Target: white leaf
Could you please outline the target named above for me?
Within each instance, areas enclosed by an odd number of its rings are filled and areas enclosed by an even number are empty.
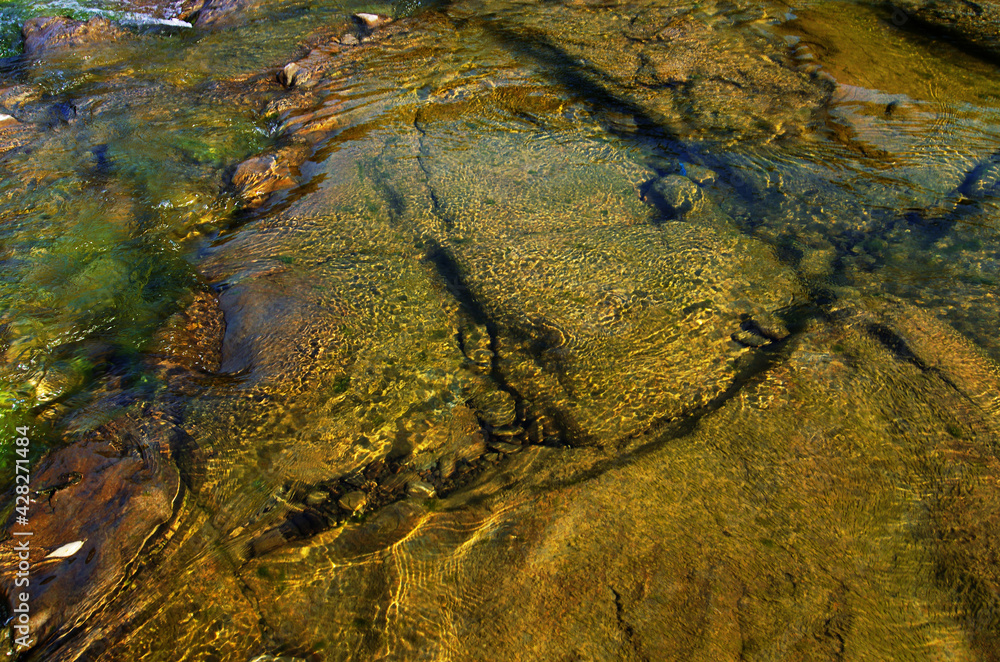
[[[67,558],[76,554],[84,545],[85,541],[82,540],[69,543],[61,546],[47,555],[46,558]]]

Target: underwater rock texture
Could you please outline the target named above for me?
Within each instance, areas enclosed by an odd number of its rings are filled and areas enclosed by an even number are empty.
[[[36,17],[26,22],[22,29],[25,56],[37,56],[50,51],[73,48],[81,45],[115,40],[123,34],[122,30],[105,18],[96,16],[87,21],[81,21],[58,16],[54,17]]]
[[[261,4],[261,0],[206,0],[197,13],[194,25],[199,28],[212,29],[231,27],[244,18],[243,14]]]
[[[585,3],[556,4],[544,15],[512,1],[480,19],[484,29],[519,57],[542,63],[555,80],[578,89],[597,105],[599,114],[612,131],[649,132],[675,138],[718,141],[769,140],[802,134],[830,92],[829,82],[795,71],[769,35],[752,27],[773,23],[782,15],[780,8],[756,7],[742,13],[727,5],[709,3],[693,7],[688,3],[615,3],[598,10]],[[473,11],[470,5],[459,4],[451,10],[457,15]]]
[[[73,557],[39,562],[39,659],[164,660],[691,660],[995,659],[1000,646],[1000,585],[995,560],[1000,379],[983,332],[997,315],[989,280],[994,264],[995,133],[906,81],[906,93],[882,89],[900,77],[852,59],[873,34],[887,36],[885,52],[924,62],[927,54],[864,5],[826,5],[787,21],[784,2],[583,2],[547,3],[456,2],[386,25],[343,48],[345,20],[324,24],[295,51],[259,20],[163,50],[128,91],[99,77],[107,61],[75,64],[98,82],[18,109],[40,128],[33,151],[8,160],[19,184],[38,179],[33,224],[69,218],[64,245],[34,245],[6,262],[27,285],[15,294],[26,312],[3,316],[4,377],[26,375],[23,398],[67,443],[37,465],[39,553],[83,541]],[[952,256],[958,279],[881,278],[888,272],[927,276],[913,266],[930,249]],[[3,576],[17,566],[9,538],[0,543]],[[955,318],[979,325],[965,337],[947,324]],[[78,346],[63,339],[81,328],[94,335]],[[259,123],[236,114],[245,107],[265,109]],[[239,66],[274,41],[264,61]],[[276,16],[294,26],[307,12]],[[948,311],[948,298],[976,304]]]
[[[782,359],[692,431],[643,437],[630,452],[613,456],[589,450],[532,449],[506,464],[502,473],[445,499],[432,510],[413,500],[388,508],[361,524],[316,537],[302,550],[291,549],[252,561],[246,577],[274,629],[294,641],[313,640],[325,659],[416,658],[420,655],[526,660],[585,655],[592,659],[802,659],[836,659],[846,652],[888,660],[931,659],[937,655],[994,659],[998,612],[997,572],[987,561],[996,546],[975,532],[997,516],[996,496],[985,495],[1000,468],[982,441],[997,434],[997,372],[954,334],[906,306],[871,302],[871,308],[841,309],[837,322],[816,320]],[[922,350],[940,347],[955,359],[947,367]],[[972,509],[961,525],[952,517],[960,504]],[[947,521],[959,527],[939,539],[935,531]],[[971,459],[978,467],[970,474],[953,473]],[[966,400],[981,389],[989,389],[985,400]],[[952,598],[962,605],[957,615],[947,606]],[[334,567],[337,572],[317,574],[315,567]],[[903,397],[889,383],[908,385]],[[898,331],[905,340],[885,344]],[[915,360],[900,352],[910,346]]]
[[[993,0],[978,0],[974,2],[963,0],[893,0],[889,7],[894,11],[893,20],[896,24],[903,26],[911,19],[932,30],[941,30],[959,39],[967,45],[994,58],[1000,58],[1000,3]]]

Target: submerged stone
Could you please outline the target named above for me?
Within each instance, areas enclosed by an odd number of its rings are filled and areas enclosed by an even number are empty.
[[[745,346],[757,348],[766,346],[772,341],[752,331],[742,330],[741,331],[734,333],[732,337],[735,341]]]
[[[436,497],[436,490],[433,485],[424,481],[415,481],[407,484],[407,495],[411,497],[426,499]]]
[[[699,186],[690,179],[679,175],[669,175],[652,183],[646,195],[648,201],[660,209],[668,218],[679,219],[696,208],[702,202],[703,194]]]
[[[742,141],[765,141],[811,133],[810,124],[825,104],[833,87],[828,82],[803,76],[784,58],[784,43],[764,30],[746,29],[753,24],[779,23],[785,10],[771,5],[755,6],[753,17],[722,5],[707,7],[682,3],[625,3],[610,11],[593,11],[584,4],[561,4],[545,12],[519,12],[513,7],[485,26],[502,40],[541,63],[555,81],[567,81],[595,101],[597,113],[616,131],[621,124],[607,108],[627,114],[635,128],[626,132],[650,132],[674,139],[708,140],[730,145]],[[451,11],[459,14],[461,3]]]
[[[306,498],[307,505],[316,506],[326,502],[329,498],[329,494],[324,491],[317,490],[310,493]]]
[[[310,94],[277,91],[268,70],[269,93],[303,102],[284,124],[311,162],[262,154],[237,167],[233,184],[258,201],[286,177],[302,184],[270,212],[247,214],[191,253],[208,292],[163,323],[147,353],[159,368],[150,384],[109,395],[94,417],[132,397],[154,397],[143,421],[181,420],[196,439],[174,434],[157,446],[128,426],[112,429],[78,484],[52,485],[51,503],[71,495],[87,503],[59,507],[60,522],[43,521],[44,550],[86,539],[73,558],[52,560],[40,604],[60,647],[36,654],[41,659],[108,653],[119,659],[165,659],[174,653],[239,662],[268,649],[331,659],[436,657],[460,659],[657,659],[974,657],[997,648],[991,619],[1000,611],[995,563],[996,463],[991,453],[999,416],[997,368],[933,315],[880,301],[829,304],[823,285],[834,259],[867,260],[888,248],[863,205],[823,212],[829,179],[788,159],[864,141],[844,130],[833,147],[819,134],[799,143],[828,87],[793,71],[767,35],[774,8],[672,3],[532,5],[458,3],[436,11],[386,49],[351,49],[317,69]],[[988,280],[992,263],[979,242],[992,228],[988,208],[930,246]],[[71,280],[62,300],[90,310],[101,283],[125,291],[124,260],[103,258]],[[964,182],[968,195],[988,204],[997,182],[986,162]],[[651,180],[668,213],[683,213],[686,223],[670,223],[640,200]],[[882,111],[850,126],[874,126],[907,113],[870,94]],[[663,178],[673,164],[692,160],[713,166]],[[4,333],[33,339],[26,325],[4,318]],[[107,554],[125,570],[86,570]],[[900,238],[923,219],[896,219]],[[6,549],[0,556],[7,577],[17,561]],[[80,448],[50,454],[52,462],[75,458]],[[837,247],[828,262],[809,254]],[[115,153],[115,172],[130,165]]]
[[[117,40],[125,32],[105,18],[96,16],[87,21],[80,21],[62,17],[42,17],[30,18],[21,29],[24,40],[24,53],[28,56],[38,56],[51,51],[74,48],[87,44]]]
[[[259,5],[260,0],[207,0],[198,12],[194,24],[196,28],[215,29],[230,27],[238,23],[242,20],[245,13]]]
[[[922,27],[941,31],[959,38],[971,48],[995,58],[1000,58],[1000,2],[993,0],[979,0],[975,2],[960,0],[896,0],[887,6],[892,13],[891,21],[899,27]]]
[[[717,177],[716,173],[706,167],[692,164],[687,164],[684,168],[684,174],[690,179],[701,186],[707,186],[712,184],[716,181]]]
[[[311,72],[293,62],[285,65],[277,75],[278,82],[287,88],[299,86],[303,86],[311,80]]]
[[[292,175],[291,167],[298,164],[291,163],[275,154],[268,154],[262,156],[252,157],[238,166],[232,177],[232,183],[240,196],[251,206],[257,206],[264,203],[268,196],[275,191],[291,188],[295,186],[295,181]]]
[[[34,577],[39,581],[31,590],[33,645],[70,633],[73,624],[92,615],[107,599],[106,592],[128,579],[145,544],[173,514],[174,500],[181,487],[180,478],[169,456],[174,428],[156,422],[123,417],[103,427],[92,435],[48,455],[32,473],[36,504],[30,510],[30,548],[41,553],[32,556]],[[19,560],[15,545],[17,538],[11,538],[0,550],[0,565],[4,570],[3,588],[9,596],[18,592],[14,584]]]
[[[423,655],[448,654],[464,659],[521,659],[526,641],[537,658],[559,659],[585,647],[595,659],[683,659],[691,650],[727,660],[751,649],[768,658],[834,659],[842,649],[894,659],[931,659],[938,654],[987,660],[998,639],[963,610],[993,618],[998,612],[995,537],[986,532],[1000,511],[992,483],[1000,474],[988,440],[1000,429],[995,396],[1000,386],[995,368],[928,316],[881,301],[841,311],[840,322],[821,322],[801,337],[795,352],[689,432],[624,457],[590,459],[577,451],[545,449],[507,459],[506,472],[519,477],[519,489],[505,489],[501,479],[446,498],[441,509],[393,517],[284,554],[279,561],[287,579],[278,586],[250,574],[246,581],[273,623],[308,641],[320,626],[345,625],[336,653],[347,655],[363,646],[393,649],[402,637]],[[867,334],[864,322],[880,319],[929,365],[948,354],[957,359],[946,372],[922,371]],[[346,626],[381,612],[389,604],[399,616],[377,631]],[[969,440],[939,415],[950,410],[964,426],[979,426],[988,436]],[[961,369],[964,389],[988,395],[972,407],[951,385]],[[476,626],[486,621],[517,636],[499,636]],[[662,627],[664,622],[704,624],[704,628]],[[313,616],[308,623],[298,616],[300,606]],[[968,580],[983,588],[970,594]]]
[[[352,491],[342,496],[338,501],[338,505],[347,512],[352,514],[364,509],[368,499],[367,495],[361,491]]]
[[[456,129],[462,121],[424,116],[421,161],[442,217],[452,219],[451,226],[434,230],[467,287],[498,328],[497,367],[533,413],[556,412],[565,442],[583,444],[634,434],[701,404],[723,389],[733,375],[728,340],[741,324],[730,302],[748,297],[755,312],[765,312],[796,296],[792,275],[762,246],[730,232],[714,206],[703,200],[700,188],[687,178],[675,176],[677,203],[695,222],[657,225],[654,214],[639,200],[639,191],[649,172],[583,140],[556,145],[491,136],[479,138],[474,145]],[[568,164],[549,166],[544,179],[530,177],[530,171],[545,164]]]

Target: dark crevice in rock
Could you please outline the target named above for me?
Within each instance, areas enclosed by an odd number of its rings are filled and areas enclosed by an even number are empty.
[[[247,559],[262,556],[291,542],[307,540],[322,532],[347,523],[363,521],[372,513],[408,497],[409,486],[417,482],[432,486],[437,496],[443,496],[468,484],[497,462],[482,456],[477,459],[456,461],[452,474],[446,477],[431,469],[416,471],[407,465],[408,455],[395,460],[383,459],[373,461],[357,472],[311,485],[302,484],[285,487],[285,501],[294,505],[280,524],[254,537],[246,551]],[[363,505],[354,510],[344,502],[347,496],[359,492],[364,494]]]
[[[540,420],[544,417],[556,427],[558,440],[548,440],[543,433],[535,442],[550,445],[571,445],[568,440],[584,436],[578,431],[571,431],[571,425],[561,413],[553,408],[548,408],[544,411],[535,411],[517,389],[509,383],[498,365],[496,358],[500,355],[499,326],[490,316],[483,305],[477,300],[464,280],[460,266],[444,246],[432,238],[424,236],[421,240],[427,248],[425,257],[433,265],[451,295],[459,304],[462,310],[469,315],[475,324],[485,326],[489,335],[489,348],[493,355],[489,375],[498,388],[511,396],[515,403],[516,423],[525,429],[540,427]],[[427,151],[424,142],[426,132],[422,125],[419,112],[414,119],[414,126],[419,135],[419,151],[417,160],[423,173],[434,215],[442,221],[446,232],[451,230],[455,224],[441,202],[431,181],[431,174],[426,164]],[[530,339],[535,335],[528,332],[525,337]]]
[[[450,231],[454,226],[454,221],[445,210],[440,200],[434,187],[430,185],[431,175],[426,163],[428,151],[425,145],[426,131],[422,126],[421,113],[419,109],[415,115],[413,125],[419,136],[418,146],[417,162],[424,176],[425,182],[431,201],[434,215],[441,220],[446,231]]]
[[[600,82],[607,76],[598,69],[578,59],[540,32],[521,26],[513,28],[504,25],[495,17],[487,17],[482,27],[519,58],[535,62],[540,66],[543,74],[588,105],[604,131],[628,143],[648,147],[653,145],[653,153],[645,164],[660,176],[676,174],[680,169],[664,163],[673,163],[676,167],[681,163],[700,164],[716,172],[731,192],[748,204],[760,203],[759,192],[746,182],[744,175],[722,156],[725,152],[696,146],[684,140],[675,132],[651,116],[642,106],[611,90]],[[635,130],[623,130],[621,123],[612,119],[616,114],[632,118]],[[671,82],[664,90],[685,86],[679,82]]]
[[[298,509],[288,514],[282,524],[258,536],[251,545],[250,554],[259,556],[293,541],[306,540],[332,527],[365,518],[369,513],[407,497],[406,483],[392,478],[404,475],[432,484],[438,496],[446,496],[469,485],[486,471],[494,468],[506,452],[513,452],[528,445],[560,445],[528,439],[519,445],[507,443],[484,426],[491,447],[504,449],[491,460],[489,454],[459,464],[453,477],[444,479],[430,470],[419,472],[408,471],[404,456],[398,460],[377,460],[355,474],[310,486],[300,486],[289,490],[288,501],[299,503]],[[536,488],[543,491],[589,481],[612,469],[636,462],[671,442],[694,433],[702,419],[720,409],[728,402],[739,395],[745,387],[758,383],[772,370],[787,361],[796,340],[810,320],[828,317],[823,309],[813,304],[804,304],[787,309],[778,315],[788,331],[786,335],[752,351],[729,387],[709,402],[682,415],[654,424],[645,432],[631,435],[614,444],[622,453],[598,462],[567,480],[543,484]],[[352,513],[337,505],[338,497],[364,486],[368,497],[363,514]],[[750,321],[745,326],[775,336],[769,326]],[[531,406],[518,396],[519,420],[531,422],[530,414],[522,419],[521,408]],[[310,495],[322,502],[314,505],[307,505]],[[470,298],[470,312],[481,310]],[[633,446],[644,437],[652,437],[651,441]]]
[[[517,415],[516,424],[527,430],[537,424],[543,416],[554,425],[558,434],[558,440],[544,438],[535,441],[544,445],[566,446],[583,437],[582,432],[571,429],[571,425],[559,411],[552,408],[537,411],[513,385],[509,383],[495,360],[500,351],[499,337],[500,329],[498,324],[490,317],[485,308],[475,297],[465,282],[459,265],[445,248],[432,239],[426,239],[427,250],[426,257],[433,265],[455,299],[476,324],[485,326],[489,335],[489,348],[493,355],[489,376],[500,390],[507,392],[514,399]],[[530,340],[534,334],[519,334]]]
[[[644,662],[649,662],[649,657],[642,652],[639,639],[636,634],[633,627],[625,620],[625,611],[622,598],[618,591],[614,587],[609,587],[614,596],[617,624],[636,656]]]
[[[567,90],[579,95],[592,109],[598,118],[603,118],[602,128],[616,136],[631,141],[638,135],[655,142],[661,150],[686,162],[701,163],[706,156],[695,152],[676,135],[656,121],[639,105],[615,94],[599,83],[602,74],[572,56],[541,33],[525,28],[511,29],[495,20],[484,22],[483,29],[519,56],[542,65],[546,74]],[[610,113],[620,113],[633,119],[637,128],[636,134],[625,132],[615,123],[607,119]]]
[[[80,483],[83,477],[81,473],[75,471],[63,474],[59,478],[59,482],[49,485],[44,486],[35,491],[31,495],[32,499],[36,501],[43,499],[50,501],[52,496],[58,491],[62,490]]]
[[[848,589],[842,585],[837,592],[839,600],[832,605],[832,613],[823,623],[822,635],[832,646],[831,656],[833,660],[841,661],[845,659],[847,647],[846,643],[852,628],[853,616],[849,611],[845,612],[840,605],[844,602],[843,595]]]
[[[878,323],[869,323],[866,327],[867,333],[895,355],[896,358],[904,362],[912,364],[922,371],[927,371],[929,368],[909,347],[905,341],[897,334],[885,325]]]
[[[703,418],[719,410],[731,400],[740,395],[744,388],[758,383],[771,371],[787,361],[799,336],[803,333],[808,322],[814,319],[827,319],[828,315],[823,308],[813,303],[804,303],[785,310],[779,315],[790,333],[782,339],[751,351],[727,389],[715,396],[712,400],[681,415],[654,423],[647,431],[630,435],[617,441],[615,445],[622,453],[598,462],[589,468],[568,479],[538,485],[537,490],[544,491],[574,485],[593,480],[610,470],[634,463],[655,452],[670,443],[693,434]]]
[[[902,337],[884,324],[872,322],[866,325],[865,329],[869,336],[880,343],[900,361],[911,364],[926,374],[935,376],[978,409],[979,407],[975,400],[960,387],[953,379],[936,367],[930,366],[916,355]]]
[[[388,207],[389,218],[395,225],[399,225],[403,219],[406,208],[405,197],[392,185],[390,177],[379,164],[385,154],[388,144],[385,144],[378,155],[366,161],[363,166],[359,163],[358,168],[373,185]]]

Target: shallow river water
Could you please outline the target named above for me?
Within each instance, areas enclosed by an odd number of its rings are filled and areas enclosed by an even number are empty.
[[[1000,445],[1000,78],[996,61],[877,3],[633,0],[370,2],[282,0],[247,4],[225,23],[200,26],[175,3],[11,3],[0,8],[0,125],[0,484],[6,489],[0,582],[8,601],[2,645],[19,660],[1000,660]],[[23,55],[19,27],[31,16],[109,17],[124,28],[112,39]],[[31,646],[17,645],[17,530],[31,535]],[[16,436],[30,437],[30,525],[15,520]],[[308,73],[286,88],[276,76],[291,61]],[[371,11],[394,19],[371,30],[350,16]]]

